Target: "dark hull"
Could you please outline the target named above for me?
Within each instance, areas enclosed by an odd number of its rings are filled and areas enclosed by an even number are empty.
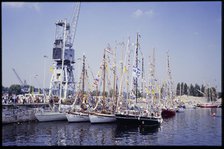
[[[116,118],[118,124],[125,124],[123,125],[128,124],[128,125],[147,126],[156,126],[160,125],[160,119],[158,118],[151,117],[153,118],[147,117],[143,117],[128,115],[119,114],[115,114]]]
[[[170,118],[174,116],[175,116],[176,112],[174,110],[170,109],[162,109],[162,114],[161,112],[162,118]]]

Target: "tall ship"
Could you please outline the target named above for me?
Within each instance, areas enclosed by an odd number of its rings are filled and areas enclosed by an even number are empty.
[[[123,83],[123,79],[124,73],[122,73],[119,92],[119,99],[117,105],[116,115],[117,123],[120,124],[124,125],[124,124],[128,125],[147,126],[159,126],[162,122],[162,118],[159,112],[155,113],[151,113],[149,110],[150,104],[149,106],[149,102],[147,102],[147,108],[143,108],[143,110],[141,107],[137,106],[137,104],[139,97],[138,82],[139,78],[141,75],[141,71],[139,67],[139,61],[138,57],[139,51],[139,38],[140,36],[137,32],[137,40],[135,52],[135,59],[133,67],[133,78],[132,76],[133,84],[132,86],[134,88],[130,91],[130,95],[135,98],[135,104],[131,106],[129,105],[127,100],[129,100],[128,98],[125,102],[125,100],[122,89]],[[129,57],[130,59],[129,53],[130,55],[129,46],[129,41],[128,39],[127,50],[128,56],[125,57],[128,57],[128,64],[130,61]],[[143,60],[142,62],[142,75],[143,73]],[[124,69],[129,69],[131,67],[124,67]],[[126,96],[129,96],[128,92]],[[126,58],[125,61],[126,63]]]
[[[168,51],[167,54],[167,69],[168,77],[167,81],[163,84],[162,95],[162,99],[164,104],[163,105],[162,112],[161,114],[163,118],[170,118],[176,115],[176,109],[174,103],[174,92],[172,87],[173,85],[171,73],[170,66],[170,61]]]
[[[111,99],[107,97],[106,96],[106,91],[105,93],[106,85],[106,80],[108,80],[106,76],[106,66],[107,68],[109,67],[108,63],[106,59],[106,53],[113,53],[110,51],[112,51],[110,47],[109,47],[105,49],[104,48],[103,61],[103,65],[101,65],[102,71],[102,80],[103,86],[102,97],[97,96],[97,103],[95,107],[89,114],[89,116],[90,122],[94,124],[99,123],[111,123],[116,122],[116,118],[114,112],[114,102],[115,98],[114,97],[113,99],[114,95],[113,93],[113,97]],[[112,107],[112,109],[110,108],[111,106],[110,106],[107,108],[106,109],[106,105],[111,105],[109,102],[112,103]],[[101,105],[101,104],[98,103],[102,103],[102,107],[99,110],[98,106]],[[114,69],[114,77],[115,75],[115,67]],[[114,81],[114,87],[115,85],[115,79]],[[96,86],[98,87],[98,82]],[[112,100],[112,102],[110,101],[107,100]],[[115,53],[114,51],[114,55],[115,57]],[[108,85],[108,82],[107,83]],[[114,92],[114,89],[113,90]]]
[[[87,110],[88,106],[88,98],[90,97],[90,93],[85,91],[85,85],[87,81],[87,77],[86,60],[86,56],[83,54],[82,74],[80,78],[80,81],[83,83],[77,83],[82,85],[78,86],[78,90],[76,94],[74,102],[73,102],[71,110],[69,110],[66,114],[66,115],[68,122],[89,122],[89,115]],[[83,89],[80,89],[81,88]]]

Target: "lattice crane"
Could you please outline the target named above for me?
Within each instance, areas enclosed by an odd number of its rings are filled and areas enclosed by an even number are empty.
[[[15,74],[21,85],[21,86],[25,85],[25,83],[24,85],[25,81],[23,82],[21,78],[19,76],[14,68],[12,68],[12,69]]]
[[[69,95],[73,96],[74,95],[75,87],[75,83],[73,71],[74,69],[73,65],[75,62],[75,50],[73,46],[73,44],[75,37],[78,20],[79,16],[80,8],[80,2],[76,2],[75,5],[74,11],[72,19],[70,23],[68,23],[66,19],[64,20],[59,20],[56,24],[56,33],[54,45],[53,50],[53,59],[56,63],[51,79],[49,95],[52,96],[57,96],[61,99],[66,99]]]
[[[22,92],[24,93],[28,93],[29,91],[29,87],[26,82],[26,80],[24,80],[24,83],[22,80],[19,76],[14,68],[12,68],[12,69],[20,83]]]
[[[73,45],[76,33],[76,32],[78,21],[79,16],[80,8],[81,3],[79,2],[77,2],[76,4],[75,2],[75,6],[73,16],[70,24],[68,23],[67,22],[66,30],[68,30],[68,32],[66,40],[65,46],[71,48]]]

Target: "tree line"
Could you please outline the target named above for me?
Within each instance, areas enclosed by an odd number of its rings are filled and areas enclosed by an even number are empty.
[[[178,83],[176,89],[176,94],[177,96],[186,95],[199,97],[208,96],[212,96],[210,95],[217,97],[217,96],[220,97],[221,95],[221,93],[217,93],[217,91],[215,87],[211,87],[209,88],[203,85],[201,85],[201,86],[196,83],[195,85],[190,84],[190,85],[189,87],[186,83],[182,82],[180,83]]]
[[[183,82],[179,83],[178,82],[176,89],[176,96],[186,95],[200,97],[207,96],[211,95],[220,98],[222,95],[222,93],[219,93],[217,92],[215,87],[213,87],[207,88],[206,86],[202,85],[201,86],[196,83],[195,85],[190,84],[190,86]],[[2,86],[2,94],[4,93],[8,93],[9,95],[14,94],[18,95],[19,94],[23,94],[22,88],[21,85],[15,84],[14,84],[9,87],[6,87]],[[38,92],[42,93],[42,89],[38,88],[36,88],[33,86],[29,86],[29,93],[36,92],[40,91]],[[102,95],[102,92],[93,90],[91,93],[91,95],[94,96],[98,95]],[[107,96],[112,97],[113,93],[113,89],[112,88],[109,92],[105,92],[105,96]],[[139,90],[138,92],[138,97],[140,97],[142,96]]]
[[[23,87],[21,85],[17,84],[13,84],[9,87],[6,87],[2,86],[2,94],[7,93],[10,95],[14,94],[18,95],[20,94],[24,94]],[[42,93],[42,89],[38,88],[33,87],[35,86],[29,86],[28,84],[27,88],[29,88],[29,89],[28,93],[37,92],[39,91],[39,93]]]

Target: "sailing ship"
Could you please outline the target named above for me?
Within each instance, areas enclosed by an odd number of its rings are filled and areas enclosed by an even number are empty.
[[[59,112],[46,111],[45,110],[43,114],[42,112],[40,113],[35,114],[35,116],[39,122],[43,122],[54,121],[62,121],[66,120],[66,118],[65,113]]]
[[[89,114],[87,110],[86,112],[87,108],[83,105],[86,103],[82,103],[82,104],[81,108],[80,106],[75,106],[74,104],[72,109],[73,110],[71,110],[67,112],[66,113],[66,117],[69,123],[70,122],[87,122],[91,121],[89,119]],[[81,93],[81,96],[80,96],[75,99],[79,98],[78,99],[83,99],[83,102],[84,101],[86,100],[82,98],[84,97],[83,96]],[[76,102],[76,101],[77,100],[73,101]]]
[[[50,109],[45,109],[41,108],[36,111],[35,116],[37,120],[41,122],[54,121],[58,121],[67,120],[65,115],[65,111],[62,111],[61,106],[61,98],[58,103],[53,103],[53,107]],[[51,102],[55,102],[53,100],[55,99],[50,99]]]
[[[176,108],[175,110],[173,99],[174,99],[174,93],[172,87],[173,84],[172,79],[170,67],[169,58],[168,51],[167,54],[167,65],[168,79],[166,83],[165,84],[165,90],[164,88],[165,96],[166,96],[165,99],[165,103],[163,109],[162,107],[162,112],[161,114],[163,118],[170,118],[174,116],[175,116],[176,112]]]
[[[198,107],[205,108],[218,108],[219,105],[215,102],[217,97],[216,96],[215,92],[215,88],[211,88],[207,87],[209,88],[205,89],[205,93],[201,92],[203,91],[198,90],[199,92],[203,94],[206,99],[207,97],[207,101],[209,102],[200,104],[199,103]]]
[[[135,92],[135,105],[131,107],[127,105],[125,110],[124,107],[120,107],[122,106],[122,101],[120,100],[124,99],[122,92],[122,88],[123,78],[124,73],[122,73],[122,76],[120,84],[119,97],[119,101],[117,105],[117,110],[115,116],[116,114],[117,123],[120,124],[143,126],[159,126],[162,122],[162,118],[160,114],[158,113],[154,114],[149,112],[147,109],[145,110],[140,107],[137,106],[138,94],[138,78],[140,75],[140,70],[138,64],[138,54],[139,46],[138,39],[140,36],[137,32],[137,41],[135,53],[135,65],[133,65],[133,70],[134,74],[133,78],[134,90],[133,89],[132,92],[133,96],[134,95],[133,91]],[[127,53],[129,53],[129,41],[128,39]]]
[[[83,63],[82,72],[82,76],[80,80],[82,80],[82,91],[76,94],[75,100],[72,105],[72,109],[66,113],[66,117],[69,123],[70,122],[89,122],[89,115],[87,109],[87,102],[88,96],[89,95],[85,96],[85,82],[87,74],[87,69],[86,71],[85,65],[86,61],[85,60],[86,58],[84,54],[83,55]],[[77,103],[78,101],[78,105]]]
[[[107,47],[109,48],[104,49],[103,60],[103,91],[102,93],[103,97],[101,98],[99,97],[95,97],[99,99],[98,100],[95,109],[90,112],[89,113],[89,118],[91,123],[111,123],[116,121],[116,118],[113,110],[114,108],[110,111],[107,109],[106,108],[106,96],[105,92],[106,82],[106,52],[110,52],[111,50],[111,48]],[[103,109],[97,111],[97,108],[99,104],[99,101],[100,103],[102,98],[102,108]]]

